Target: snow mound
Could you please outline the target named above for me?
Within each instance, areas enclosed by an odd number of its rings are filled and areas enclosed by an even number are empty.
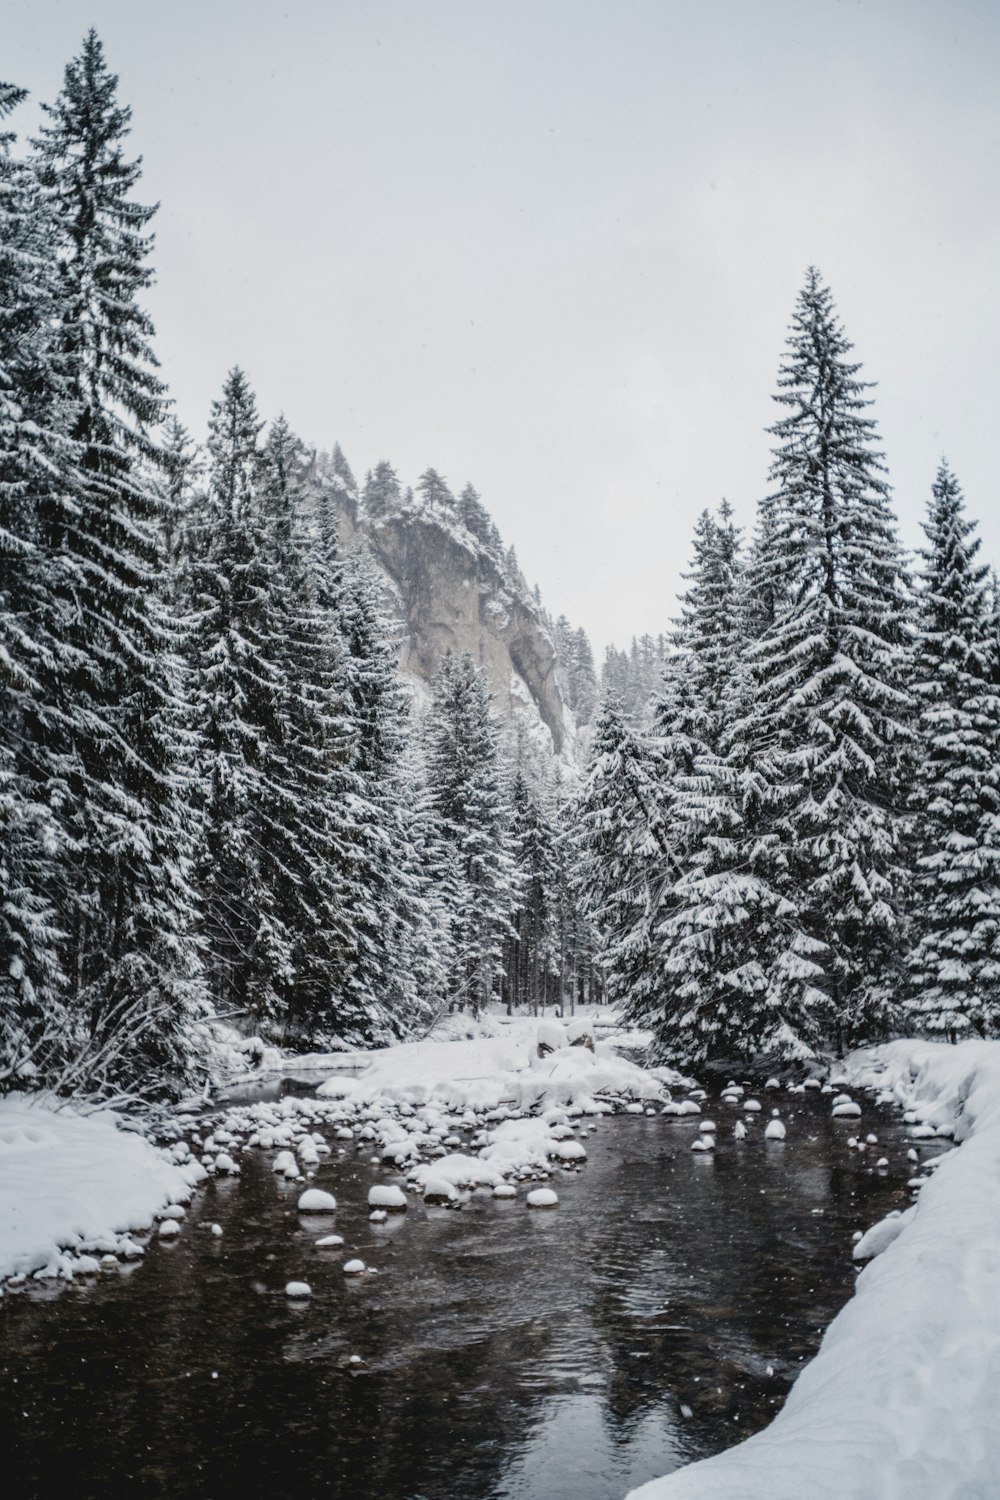
[[[337,1201],[334,1195],[316,1188],[311,1188],[304,1191],[298,1199],[297,1208],[300,1213],[328,1213],[334,1211],[337,1207]]]
[[[540,1188],[531,1191],[527,1194],[526,1201],[527,1206],[531,1208],[553,1208],[557,1206],[559,1201],[558,1196],[552,1189]]]
[[[63,1280],[73,1278],[77,1254],[98,1241],[109,1244],[106,1254],[126,1254],[125,1231],[149,1231],[158,1212],[179,1199],[188,1200],[193,1186],[205,1177],[205,1170],[193,1160],[176,1161],[111,1112],[84,1114],[69,1107],[55,1110],[42,1101],[10,1098],[0,1099],[0,1279],[46,1270]]]

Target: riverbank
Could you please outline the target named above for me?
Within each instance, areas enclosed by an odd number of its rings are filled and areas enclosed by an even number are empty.
[[[134,1237],[150,1230],[159,1211],[170,1202],[187,1202],[207,1172],[197,1161],[176,1161],[112,1111],[83,1113],[73,1107],[55,1108],[45,1100],[13,1096],[0,1100],[0,1282],[32,1276],[44,1281],[71,1280],[75,1275],[97,1273],[105,1256],[114,1263],[139,1257],[143,1250]]]
[[[943,1133],[962,1147],[937,1158],[904,1222],[882,1221],[883,1252],[860,1274],[855,1295],[830,1325],[816,1358],[804,1369],[774,1423],[744,1443],[630,1492],[629,1500],[841,1500],[985,1500],[1000,1493],[1000,1428],[995,1411],[1000,1367],[1000,1097],[1000,1042],[935,1043],[899,1041],[852,1055],[843,1073],[847,1081],[901,1107],[913,1129],[913,1151]]]
[[[216,1141],[198,1129],[210,1105],[192,1100],[154,1140],[143,1123],[108,1110],[88,1112],[44,1098],[18,1095],[0,1099],[0,1282],[67,1281],[142,1255],[142,1241],[168,1210],[182,1223],[181,1209],[206,1176],[239,1172],[240,1150],[281,1138],[298,1151],[294,1176],[312,1171],[304,1137],[327,1126],[349,1132],[360,1116],[388,1162],[412,1166],[441,1157],[434,1172],[423,1173],[440,1190],[459,1189],[476,1180],[496,1186],[510,1174],[543,1175],[552,1161],[585,1160],[585,1150],[567,1142],[559,1109],[596,1114],[663,1103],[666,1084],[680,1077],[667,1068],[647,1072],[618,1055],[614,1043],[595,1039],[613,1028],[605,1015],[576,1017],[572,1034],[558,1024],[527,1017],[449,1017],[433,1037],[366,1053],[346,1052],[300,1059],[268,1052],[250,1078],[308,1067],[318,1080],[339,1070],[312,1098],[284,1102],[283,1106],[221,1107],[230,1128],[218,1127]],[[444,1151],[439,1144],[464,1114],[478,1132],[489,1123],[494,1136],[485,1155]],[[636,1046],[636,1034],[621,1033],[620,1044]]]

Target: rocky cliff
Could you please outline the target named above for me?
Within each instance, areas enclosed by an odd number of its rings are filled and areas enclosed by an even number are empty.
[[[503,560],[486,547],[452,515],[435,515],[419,503],[411,503],[378,518],[368,517],[354,494],[342,489],[338,497],[339,530],[345,551],[364,544],[384,573],[402,626],[401,669],[414,682],[420,697],[433,679],[445,651],[469,652],[484,671],[508,740],[529,759],[557,757],[569,766],[577,760],[577,731],[560,689],[556,648],[542,611],[520,579],[512,578]]]

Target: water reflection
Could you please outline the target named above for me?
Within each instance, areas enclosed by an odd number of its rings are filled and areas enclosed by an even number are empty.
[[[586,1139],[590,1160],[583,1174],[559,1176],[560,1208],[546,1214],[477,1193],[458,1212],[412,1205],[407,1215],[371,1225],[365,1200],[376,1171],[363,1153],[326,1162],[316,1180],[336,1193],[341,1207],[321,1225],[296,1213],[296,1189],[276,1183],[267,1158],[250,1154],[239,1179],[214,1181],[194,1206],[179,1241],[153,1244],[139,1269],[62,1293],[8,1296],[1,1306],[0,1396],[7,1492],[22,1499],[59,1493],[68,1474],[76,1497],[338,1497],[366,1500],[608,1500],[644,1480],[734,1442],[767,1422],[853,1285],[850,1234],[908,1199],[904,1131],[886,1115],[866,1108],[865,1130],[877,1128],[888,1174],[845,1146],[849,1130],[830,1120],[828,1099],[781,1100],[789,1137],[782,1146],[762,1141],[762,1120],[742,1144],[730,1137],[736,1112],[712,1103],[721,1130],[714,1156],[689,1151],[698,1121],[628,1117],[606,1120]],[[313,1285],[312,1301],[294,1306],[282,1295],[286,1281],[301,1278]],[[341,1263],[355,1253],[376,1270],[370,1277],[346,1278]],[[333,1228],[346,1239],[342,1250],[319,1250],[313,1241]]]

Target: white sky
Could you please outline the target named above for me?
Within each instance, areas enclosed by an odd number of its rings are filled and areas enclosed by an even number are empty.
[[[4,13],[2,76],[52,100],[88,25],[96,25],[134,115],[132,145],[145,158],[144,196],[162,204],[155,222],[157,348],[182,419],[199,435],[229,365],[244,365],[268,417],[283,409],[302,437],[323,447],[339,440],[358,475],[385,456],[410,483],[431,463],[457,488],[471,478],[550,609],[586,626],[597,646],[668,626],[696,514],[726,495],[747,527],[766,481],[774,380],[792,306],[808,262],[819,264],[870,379],[907,542],[911,544],[941,452],[957,470],[991,558],[1000,561],[998,311],[1000,307],[1000,5],[988,0],[444,0],[65,0],[24,0]],[[21,134],[35,127],[30,106],[13,119]]]

